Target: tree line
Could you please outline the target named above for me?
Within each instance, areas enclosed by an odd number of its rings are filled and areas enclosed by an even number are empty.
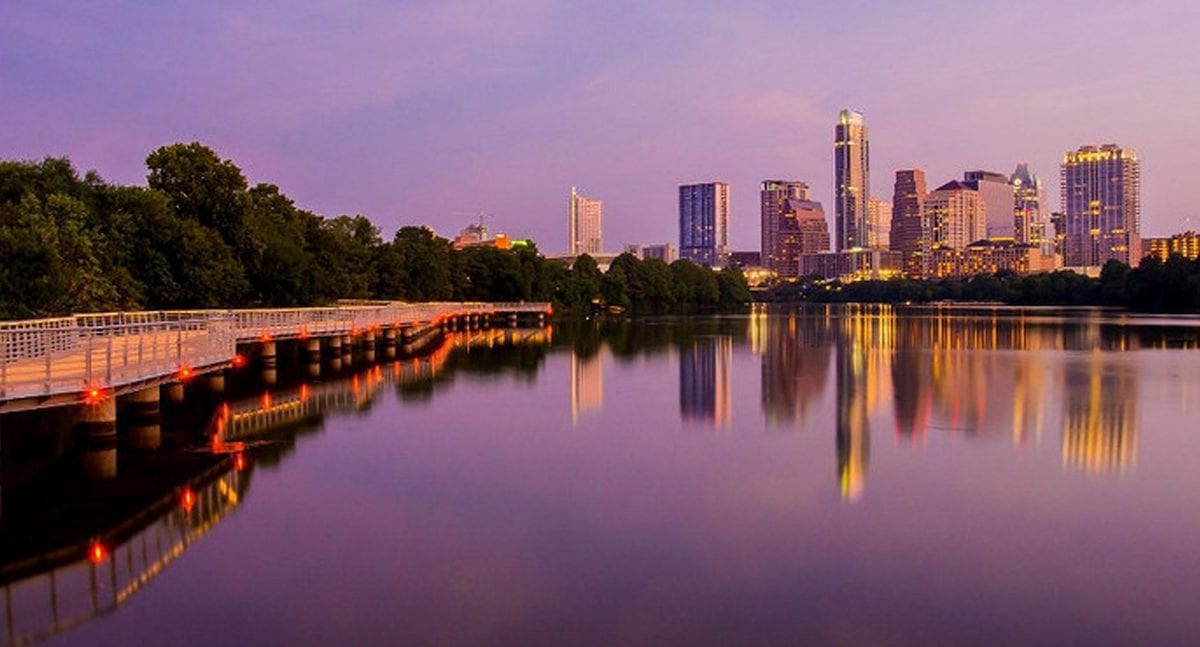
[[[650,312],[737,307],[751,300],[739,270],[714,271],[683,260],[668,264],[623,254],[603,273],[591,257],[582,256],[570,267],[545,259],[534,246],[511,250],[480,246],[458,250],[426,227],[402,227],[389,242],[364,215],[324,217],[298,207],[273,184],[250,185],[240,168],[200,142],[160,147],[147,156],[147,187],[111,185],[91,170],[81,177],[67,158],[47,158],[39,162],[0,160],[0,317],[14,319],[111,310],[306,306],[327,304],[339,299],[550,301],[559,309],[584,313],[600,308]]]
[[[771,301],[918,303],[937,301],[988,301],[1019,305],[1099,306],[1119,307],[1141,312],[1200,313],[1200,261],[1173,254],[1165,262],[1156,256],[1145,256],[1134,268],[1115,260],[1107,261],[1096,279],[1067,270],[1021,276],[1010,272],[980,275],[964,279],[921,280],[897,279],[842,283],[838,281],[826,282],[811,278],[772,289],[764,298]]]

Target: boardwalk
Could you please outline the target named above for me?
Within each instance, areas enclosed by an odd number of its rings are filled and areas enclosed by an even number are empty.
[[[373,337],[376,331],[425,328],[472,317],[490,320],[497,316],[537,316],[551,313],[548,303],[434,303],[358,302],[323,308],[167,311],[78,315],[53,319],[0,323],[0,412],[68,404],[100,395],[118,394],[223,368],[234,360],[239,344],[366,334]]]

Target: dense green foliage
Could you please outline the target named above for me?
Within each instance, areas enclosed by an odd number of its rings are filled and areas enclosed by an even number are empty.
[[[1109,261],[1096,279],[1065,270],[1021,276],[1009,273],[977,276],[965,279],[923,280],[901,279],[847,283],[808,280],[779,286],[766,295],[765,300],[782,301],[916,303],[947,300],[1001,302],[1016,305],[1079,305],[1120,307],[1147,312],[1200,313],[1200,262],[1173,255],[1166,263],[1155,257],[1144,257],[1135,269],[1116,261]]]
[[[480,246],[459,251],[425,227],[402,227],[389,242],[372,222],[361,215],[326,218],[299,208],[273,184],[250,185],[239,168],[200,143],[168,145],[147,156],[147,187],[112,186],[90,172],[81,178],[67,159],[48,158],[40,162],[0,162],[0,318],[24,318],[103,310],[217,307],[322,305],[343,298],[418,300],[552,301],[557,308],[583,313],[604,308],[653,312],[738,306],[751,300],[740,270],[714,271],[683,261],[668,265],[623,254],[606,274],[587,256],[580,257],[572,268],[544,259],[533,246],[510,251]]]

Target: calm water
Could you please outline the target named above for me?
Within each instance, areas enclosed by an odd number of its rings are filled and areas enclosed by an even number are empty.
[[[119,477],[88,483],[49,415],[4,418],[1,540],[9,567],[7,639],[50,633],[58,644],[373,644],[905,644],[949,643],[1196,644],[1200,631],[1200,330],[1190,321],[1017,310],[932,310],[850,307],[774,311],[719,318],[657,319],[499,333],[444,346],[426,359],[380,364],[301,383],[297,367],[271,392],[246,376],[222,398],[197,392],[185,407],[166,403],[159,450],[121,449]],[[91,537],[106,538],[95,566],[84,557]],[[71,556],[28,562],[30,556],[66,546]]]

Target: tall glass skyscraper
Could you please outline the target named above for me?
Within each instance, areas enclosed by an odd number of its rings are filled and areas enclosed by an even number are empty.
[[[721,265],[728,252],[729,186],[726,182],[711,182],[679,186],[680,258],[712,267]]]
[[[1084,146],[1065,155],[1061,170],[1061,200],[1065,233],[1063,243],[1064,265],[1071,266],[1097,267],[1112,259],[1131,265],[1136,264],[1141,259],[1140,216],[1140,165],[1134,151],[1109,144],[1102,146]]]
[[[867,128],[862,114],[848,109],[840,111],[838,123],[835,128],[835,234],[833,243],[835,251],[869,247],[870,240],[867,202],[870,197],[869,184],[869,145]]]

